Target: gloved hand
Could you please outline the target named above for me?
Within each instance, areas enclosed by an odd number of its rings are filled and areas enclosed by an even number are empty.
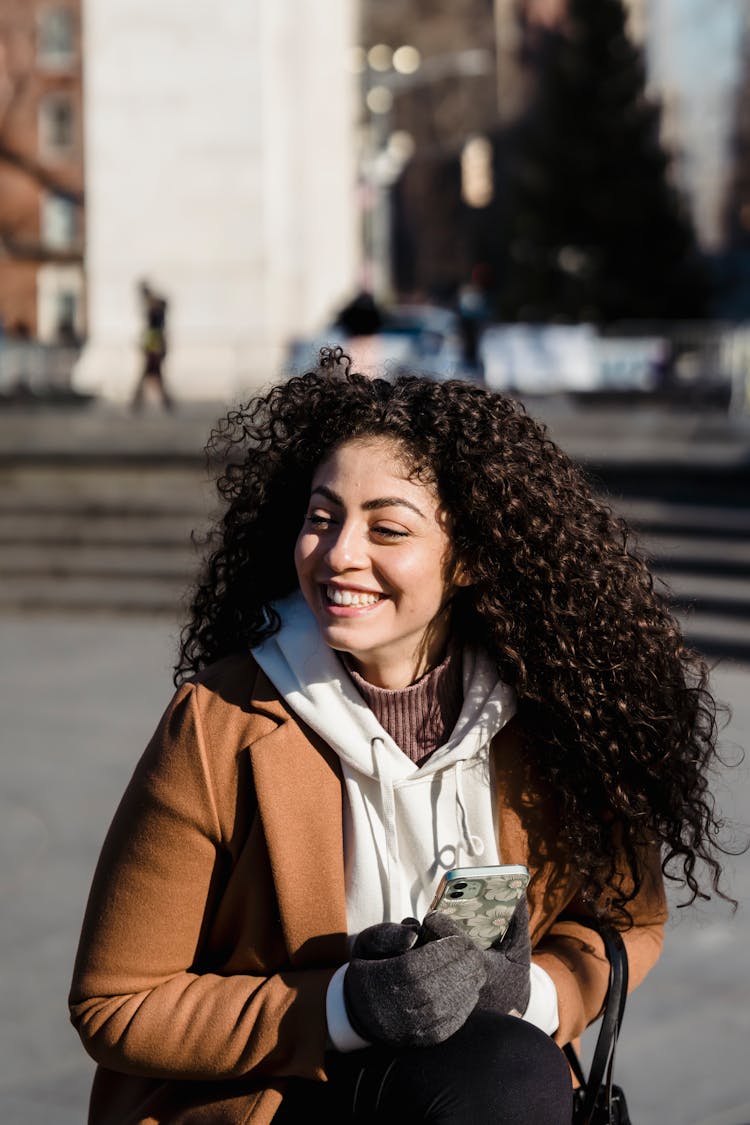
[[[480,951],[483,958],[486,975],[486,980],[480,992],[476,1008],[480,1010],[523,1015],[530,998],[530,968],[531,956],[528,909],[525,896],[518,903],[507,931],[501,942],[487,950]],[[422,929],[422,940],[444,940],[448,937],[462,932],[458,924],[440,911],[426,914]]]
[[[416,919],[405,919],[403,923],[380,923],[363,930],[355,941],[350,962],[344,977],[344,998],[351,1023],[358,1034],[371,1042],[398,1047],[430,1046],[442,1042],[459,1029],[474,1009],[486,977],[483,953],[470,938],[454,930],[449,935],[425,934]]]

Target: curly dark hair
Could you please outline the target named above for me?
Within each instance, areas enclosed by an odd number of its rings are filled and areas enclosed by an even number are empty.
[[[472,584],[458,591],[453,604],[452,629],[461,639],[484,647],[518,697],[518,717],[531,778],[557,811],[560,855],[580,873],[587,898],[597,899],[608,886],[614,911],[624,913],[645,878],[640,859],[645,844],[659,844],[664,874],[688,891],[688,902],[712,897],[698,876],[705,869],[712,892],[734,903],[721,889],[720,827],[707,778],[718,757],[719,706],[710,692],[707,664],[687,643],[628,527],[595,492],[588,478],[515,400],[463,380],[438,381],[414,375],[375,379],[352,372],[349,358],[340,348],[322,349],[317,370],[291,377],[230,412],[212,434],[206,450],[221,463],[218,489],[226,510],[209,537],[205,567],[193,594],[189,621],[182,631],[175,683],[224,656],[253,647],[280,627],[271,603],[298,587],[292,555],[316,467],[340,444],[355,437],[381,436],[401,443],[415,475],[434,484],[448,519],[456,554],[472,577]],[[616,855],[626,857],[628,879],[615,872]]]

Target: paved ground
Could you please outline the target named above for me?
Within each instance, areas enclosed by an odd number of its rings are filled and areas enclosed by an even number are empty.
[[[83,1125],[92,1067],[67,1019],[66,997],[85,897],[102,837],[126,780],[171,693],[171,670],[177,631],[163,620],[5,616],[0,618],[2,745],[0,761],[0,850],[2,854],[0,956],[0,1121],[5,1125]],[[750,1121],[750,1072],[746,1047],[750,1033],[750,978],[747,954],[750,943],[750,854],[730,861],[731,885],[742,905],[734,918],[721,904],[674,914],[663,958],[644,986],[630,1000],[618,1060],[618,1075],[628,1093],[635,1125],[747,1125]],[[716,691],[736,707],[724,743],[750,744],[749,668],[724,664],[716,671]],[[716,792],[726,813],[750,821],[750,763],[717,782]]]

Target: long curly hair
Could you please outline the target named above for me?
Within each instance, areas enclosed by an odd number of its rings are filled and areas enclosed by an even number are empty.
[[[710,770],[716,764],[720,706],[709,691],[709,670],[700,655],[689,647],[629,528],[595,492],[589,480],[516,400],[462,380],[438,381],[413,375],[374,379],[352,372],[349,357],[338,348],[322,349],[316,370],[289,378],[229,413],[213,432],[206,450],[221,465],[217,486],[224,505],[223,515],[209,534],[204,567],[192,595],[189,621],[182,631],[175,683],[228,654],[249,649],[280,628],[271,603],[298,588],[293,553],[315,469],[338,445],[356,437],[379,436],[401,443],[415,477],[433,483],[447,516],[454,548],[473,582],[455,595],[452,618],[453,633],[489,652],[503,680],[515,688],[529,774],[556,811],[559,854],[580,874],[585,895],[595,901],[609,888],[612,909],[627,916],[627,904],[643,884],[642,846],[658,843],[665,875],[687,889],[689,902],[715,894],[734,903],[721,889],[719,821],[709,786]],[[627,879],[615,864],[616,855],[626,856]]]

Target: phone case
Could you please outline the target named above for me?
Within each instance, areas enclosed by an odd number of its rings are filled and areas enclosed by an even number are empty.
[[[429,910],[439,910],[461,925],[465,931],[481,948],[486,949],[500,942],[506,933],[517,904],[525,893],[529,880],[529,869],[521,865],[506,865],[502,866],[452,869],[442,877]]]

